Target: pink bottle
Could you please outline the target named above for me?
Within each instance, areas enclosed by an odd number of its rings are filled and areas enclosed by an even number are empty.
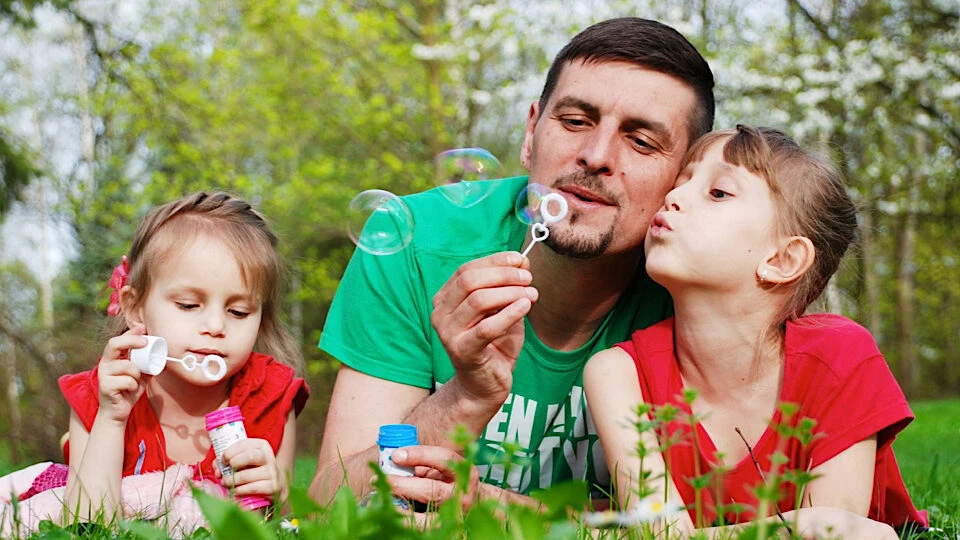
[[[211,412],[205,416],[207,429],[215,454],[217,463],[223,476],[227,477],[234,474],[232,469],[223,463],[222,458],[223,452],[234,443],[247,438],[242,414],[238,406],[231,406]],[[240,497],[239,503],[245,510],[254,510],[273,504],[269,498],[257,495]]]

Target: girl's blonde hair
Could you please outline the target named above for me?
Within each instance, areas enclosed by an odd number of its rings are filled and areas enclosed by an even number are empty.
[[[804,149],[791,138],[782,132],[772,128],[737,125],[736,129],[714,131],[698,139],[684,156],[683,165],[701,160],[708,147],[717,142],[725,141],[723,151],[724,160],[732,165],[743,167],[767,181],[772,192],[777,212],[776,232],[780,237],[801,236],[808,238],[815,247],[815,260],[810,269],[799,279],[789,285],[793,289],[773,324],[780,329],[786,321],[799,318],[822,292],[837,269],[849,245],[857,241],[857,210],[847,193],[840,172],[830,160]]]
[[[200,233],[214,235],[224,242],[235,256],[244,284],[252,291],[261,305],[262,318],[255,348],[302,373],[303,359],[299,346],[279,318],[279,310],[283,266],[277,249],[278,239],[268,225],[264,217],[244,201],[221,192],[209,193],[201,191],[152,209],[137,228],[128,257],[129,274],[126,284],[132,287],[138,294],[134,296],[134,307],[142,304],[149,295],[153,280],[152,270],[186,246]],[[110,331],[115,336],[127,330],[125,319],[120,315],[111,325]]]

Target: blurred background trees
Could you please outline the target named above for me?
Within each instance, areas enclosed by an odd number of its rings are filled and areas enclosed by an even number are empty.
[[[217,1],[0,1],[0,220],[0,363],[3,392],[0,431],[7,436],[12,460],[59,459],[58,439],[67,426],[67,409],[55,385],[58,375],[91,367],[102,349],[108,277],[126,250],[137,222],[149,206],[197,189],[225,189],[252,200],[271,220],[281,237],[290,272],[285,314],[304,348],[313,398],[299,422],[301,452],[316,452],[336,363],[315,348],[327,309],[353,247],[342,222],[350,200],[363,189],[380,188],[402,195],[433,187],[432,157],[446,149],[469,146],[486,148],[501,159],[504,175],[522,174],[517,155],[527,108],[538,97],[549,61],[571,36],[589,24],[612,16],[633,15],[662,20],[683,32],[708,58],[717,78],[718,128],[741,122],[775,126],[829,153],[844,168],[851,192],[862,209],[861,241],[824,297],[828,308],[851,316],[870,328],[910,398],[960,394],[960,318],[955,307],[960,301],[960,193],[954,180],[960,163],[960,29],[960,4],[945,0],[783,0],[758,6],[744,0],[683,0],[670,6],[648,1],[518,2],[513,0]]]

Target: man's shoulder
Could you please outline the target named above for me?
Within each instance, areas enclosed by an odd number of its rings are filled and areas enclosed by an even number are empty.
[[[527,176],[472,182],[466,184],[441,187],[402,197],[413,217],[414,225],[413,247],[416,254],[431,253],[462,254],[470,258],[506,249],[524,227],[515,214],[514,209],[516,198],[527,182]],[[464,188],[473,189],[473,199],[459,197],[455,190]]]

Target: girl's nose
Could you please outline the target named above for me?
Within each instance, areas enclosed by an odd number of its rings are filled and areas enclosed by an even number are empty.
[[[680,211],[678,188],[675,188],[668,192],[665,198],[665,208],[670,211]]]
[[[216,311],[213,311],[204,318],[203,327],[203,333],[215,336],[219,336],[223,334],[225,326],[224,318],[223,314]]]

